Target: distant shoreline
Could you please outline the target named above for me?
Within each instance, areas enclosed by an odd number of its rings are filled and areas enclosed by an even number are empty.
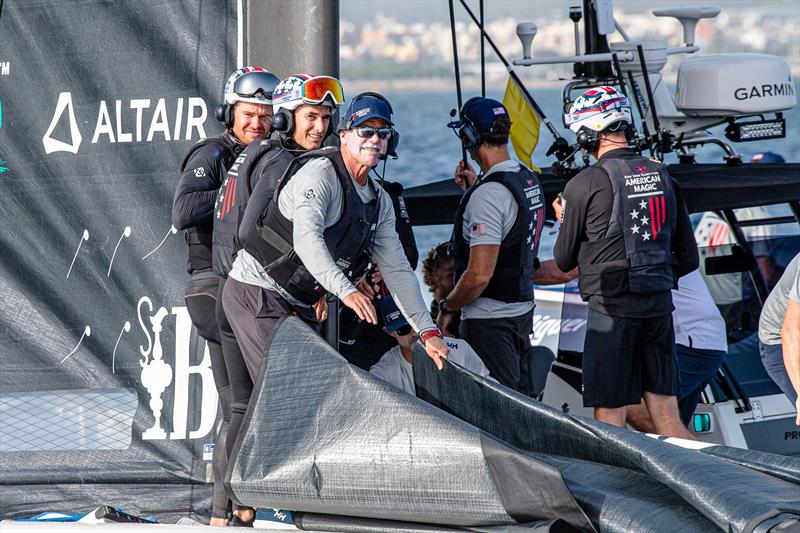
[[[439,77],[433,78],[395,79],[353,79],[343,75],[342,80],[346,92],[354,94],[366,91],[409,92],[455,92],[455,78],[443,78]],[[554,81],[538,80],[531,81],[525,80],[526,88],[560,88],[559,84],[564,82],[558,80]],[[473,77],[461,79],[462,90],[472,92],[481,90],[480,80]],[[487,79],[487,90],[493,92],[504,92],[507,80],[500,81]]]

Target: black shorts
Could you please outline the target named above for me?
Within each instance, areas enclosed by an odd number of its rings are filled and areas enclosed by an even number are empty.
[[[674,349],[674,333],[671,314],[653,318],[625,318],[608,316],[589,308],[582,367],[583,397],[584,406],[612,408],[639,404],[645,391],[668,396],[675,396],[678,391],[677,365]]]

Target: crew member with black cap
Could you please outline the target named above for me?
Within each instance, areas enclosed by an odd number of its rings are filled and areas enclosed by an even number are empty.
[[[259,310],[249,329],[258,331],[251,344],[259,348],[258,357],[262,357],[277,323],[282,317],[293,314],[314,324],[316,317],[311,307],[329,292],[336,296],[363,320],[376,325],[377,315],[370,298],[355,288],[374,260],[399,307],[425,343],[427,351],[440,369],[448,351],[425,306],[417,279],[406,258],[396,232],[394,213],[389,196],[368,174],[389,149],[393,132],[390,105],[381,95],[369,94],[354,98],[338,126],[341,150],[330,147],[307,153],[295,159],[278,184],[275,200],[269,206],[262,225],[260,254],[265,273],[258,300],[249,303]],[[228,293],[229,282],[224,295],[225,310],[236,303],[234,293]]]
[[[438,326],[446,330],[454,312],[461,311],[460,335],[469,342],[489,369],[492,377],[507,387],[528,394],[530,381],[528,363],[531,349],[530,335],[533,329],[533,281],[538,266],[537,251],[545,214],[544,196],[538,177],[528,168],[510,158],[508,144],[511,122],[505,107],[497,100],[475,97],[465,103],[460,112],[460,120],[450,123],[473,159],[479,164],[482,174],[479,179],[465,161],[460,162],[456,170],[456,181],[467,191],[461,200],[456,216],[450,245],[454,261],[455,288],[439,302]]]
[[[225,103],[217,108],[217,118],[225,123],[225,131],[218,136],[205,139],[195,144],[182,162],[174,199],[172,217],[174,228],[184,229],[189,250],[189,272],[191,276],[186,288],[185,301],[190,317],[200,336],[207,341],[215,384],[218,391],[223,414],[223,427],[230,421],[231,393],[215,309],[220,278],[212,271],[212,233],[215,198],[225,175],[244,148],[252,142],[266,137],[269,131],[272,114],[272,94],[279,79],[263,68],[250,66],[235,71],[227,81],[224,95]],[[222,481],[227,462],[225,448],[222,443],[225,433],[224,429],[219,432],[213,461],[215,485],[211,525],[225,525],[227,501]]]
[[[671,292],[678,278],[698,268],[698,253],[687,211],[669,174],[660,162],[643,157],[629,148],[627,129],[633,124],[628,99],[611,87],[602,86],[587,90],[573,103],[564,121],[576,135],[580,147],[597,160],[596,164],[583,170],[567,183],[562,199],[556,199],[552,205],[562,223],[554,250],[554,259],[563,272],[578,267],[581,297],[588,302],[589,311],[584,348],[582,370],[584,406],[593,407],[596,419],[621,427],[625,426],[626,406],[639,404],[642,397],[658,434],[692,439],[679,417],[676,395],[678,391],[676,359],[674,352],[675,338],[671,316],[673,308]]]
[[[395,345],[380,356],[379,360],[368,370],[371,374],[412,395],[416,395],[415,385],[413,373],[413,348],[419,338],[395,304],[393,299],[390,295],[383,299],[380,305],[381,318],[386,332],[393,338]],[[444,340],[450,350],[448,360],[480,376],[490,379],[488,370],[470,345],[464,340],[445,336]]]

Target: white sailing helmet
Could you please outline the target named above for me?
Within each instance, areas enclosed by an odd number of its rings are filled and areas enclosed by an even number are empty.
[[[271,105],[274,91],[280,80],[273,74],[263,68],[255,66],[248,66],[237,70],[231,75],[226,83],[224,92],[225,104],[232,105],[238,102]]]
[[[572,103],[568,113],[564,114],[564,125],[576,134],[583,128],[596,132],[604,131],[611,126],[613,131],[619,131],[623,126],[623,122],[626,126],[632,124],[632,115],[629,100],[614,88],[609,86],[599,86],[586,91]]]

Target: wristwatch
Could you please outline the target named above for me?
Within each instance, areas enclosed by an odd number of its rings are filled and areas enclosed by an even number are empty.
[[[448,310],[446,297],[438,301],[438,309],[439,313],[449,313],[450,311]]]

